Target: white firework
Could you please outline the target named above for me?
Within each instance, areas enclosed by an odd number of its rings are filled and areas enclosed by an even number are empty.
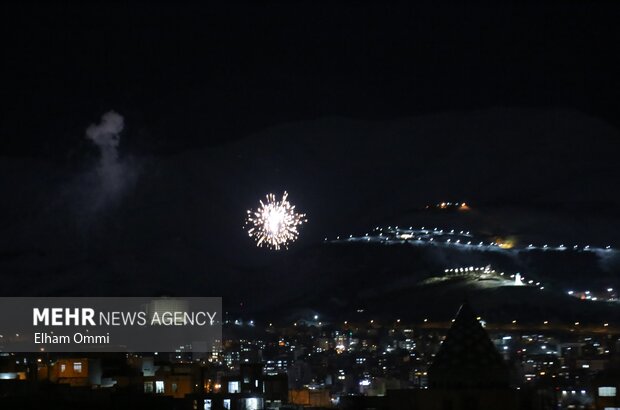
[[[246,224],[248,235],[256,241],[257,246],[261,247],[265,246],[272,249],[278,250],[283,247],[287,248],[290,243],[295,241],[299,235],[299,228],[302,224],[307,222],[306,215],[295,211],[295,206],[290,203],[287,199],[288,193],[285,191],[280,202],[276,199],[275,195],[271,193],[266,195],[266,202],[260,201],[260,207],[255,210],[247,210]]]

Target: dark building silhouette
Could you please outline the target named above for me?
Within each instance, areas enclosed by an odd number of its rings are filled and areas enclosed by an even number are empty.
[[[476,389],[509,388],[509,371],[504,361],[486,332],[477,319],[469,303],[465,302],[460,308],[449,331],[428,371],[428,383],[430,388],[457,389]]]

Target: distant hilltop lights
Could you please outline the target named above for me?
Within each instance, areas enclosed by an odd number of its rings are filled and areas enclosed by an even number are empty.
[[[592,291],[588,290],[582,291],[576,291],[572,290],[566,291],[568,295],[582,300],[593,301],[616,302],[618,301],[618,294],[614,289],[610,287],[599,291]]]
[[[381,227],[377,226],[370,231],[362,234],[353,234],[339,235],[334,238],[325,237],[324,242],[338,243],[353,242],[361,242],[387,245],[406,244],[417,246],[455,247],[463,249],[473,249],[501,251],[531,251],[535,250],[548,251],[563,251],[608,252],[618,252],[610,245],[600,247],[588,245],[579,245],[567,246],[563,244],[556,245],[531,243],[526,246],[519,246],[515,237],[503,237],[495,236],[490,239],[486,236],[480,235],[473,232],[461,229],[448,229],[436,227],[431,228],[423,226],[418,228],[395,226]]]
[[[490,279],[498,280],[497,285],[502,286],[531,286],[539,288],[539,290],[543,290],[546,288],[540,282],[532,279],[527,279],[519,272],[510,275],[503,272],[499,272],[492,268],[491,265],[480,267],[471,266],[467,267],[451,268],[444,269],[444,278],[471,277],[475,279],[484,281]]]
[[[430,209],[451,210],[458,210],[465,211],[470,210],[470,209],[469,205],[465,202],[442,202],[432,205],[428,205],[427,204],[426,209]]]

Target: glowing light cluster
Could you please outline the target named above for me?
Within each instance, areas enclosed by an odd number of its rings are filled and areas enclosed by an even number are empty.
[[[285,190],[281,200],[277,200],[274,194],[271,193],[266,195],[266,202],[260,201],[260,206],[255,210],[247,210],[246,224],[248,235],[256,241],[257,246],[261,247],[264,246],[279,251],[282,247],[287,248],[290,243],[295,241],[299,235],[299,228],[302,224],[307,222],[306,215],[295,211],[295,205],[292,205],[287,199],[288,194]]]
[[[332,242],[336,243],[342,241],[354,242],[358,241],[371,242],[377,242],[387,244],[406,243],[414,246],[431,244],[437,246],[484,247],[485,250],[510,251],[530,250],[557,251],[568,251],[570,248],[561,243],[558,247],[547,244],[543,245],[530,244],[526,246],[519,246],[516,237],[496,238],[492,242],[476,241],[477,234],[466,231],[460,231],[436,228],[431,229],[423,227],[419,228],[410,227],[389,226],[385,228],[377,226],[370,233],[366,232],[363,236],[351,234],[347,236],[338,236],[334,239],[324,238],[324,242]],[[609,245],[602,247],[573,245],[572,251],[615,253],[620,250]]]

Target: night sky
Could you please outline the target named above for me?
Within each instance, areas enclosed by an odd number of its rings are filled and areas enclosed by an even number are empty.
[[[393,221],[427,204],[447,199],[462,200],[489,207],[519,207],[541,230],[539,213],[558,208],[553,233],[613,240],[618,224],[620,82],[618,57],[620,5],[615,2],[546,1],[496,4],[449,2],[393,3],[390,7],[370,2],[270,2],[218,5],[179,2],[82,4],[70,2],[1,5],[2,78],[1,171],[0,272],[8,282],[4,294],[163,294],[223,293],[231,283],[243,282],[255,272],[314,246],[324,237]],[[246,210],[266,193],[286,191],[310,219],[299,244],[282,254],[256,249],[241,228]],[[86,135],[86,128],[112,109],[124,118],[112,189],[98,172],[101,151]]]
[[[376,119],[397,118],[432,112],[494,107],[557,107],[574,109],[618,124],[618,6],[611,2],[568,1],[486,6],[445,2],[440,8],[428,4],[388,6],[365,2],[357,6],[347,2],[317,6],[314,2],[266,2],[260,5],[238,3],[211,7],[204,4],[106,2],[98,5],[78,5],[70,1],[51,4],[2,6],[3,82],[4,119],[2,123],[3,141],[8,141],[7,154],[63,159],[79,153],[84,124],[97,119],[100,113],[113,108],[128,118],[131,134],[123,146],[135,154],[154,153],[163,154],[224,143],[281,123],[330,116]]]

